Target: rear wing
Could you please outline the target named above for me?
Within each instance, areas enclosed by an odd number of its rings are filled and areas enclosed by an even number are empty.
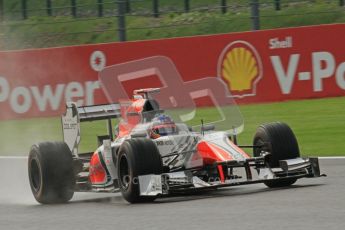
[[[108,134],[110,139],[113,140],[112,124],[111,119],[115,118],[119,118],[121,116],[120,105],[118,104],[111,104],[88,106],[83,106],[79,107],[73,102],[66,102],[66,112],[62,115],[61,119],[63,132],[63,141],[67,144],[73,155],[78,156],[78,148],[80,141],[80,122],[88,122],[100,120],[107,120]]]

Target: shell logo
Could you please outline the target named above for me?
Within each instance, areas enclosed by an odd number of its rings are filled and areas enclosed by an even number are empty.
[[[224,81],[234,97],[239,97],[252,96],[256,95],[256,86],[262,77],[263,71],[261,59],[258,53],[254,47],[249,43],[245,41],[235,41],[226,46],[221,55],[218,62],[218,77]]]

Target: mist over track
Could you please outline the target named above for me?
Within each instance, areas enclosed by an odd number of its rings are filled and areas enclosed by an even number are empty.
[[[282,189],[270,189],[261,184],[221,189],[216,191],[191,195],[162,198],[151,204],[140,204],[130,205],[121,198],[120,194],[88,193],[76,193],[70,204],[52,205],[40,205],[34,199],[30,190],[27,173],[27,158],[0,158],[0,179],[1,183],[0,192],[0,217],[1,229],[131,229],[257,229],[273,230],[280,229],[323,229],[332,230],[344,229],[345,203],[344,195],[345,191],[345,159],[324,159],[320,160],[321,171],[329,176],[327,177],[312,179],[301,179],[293,187]]]

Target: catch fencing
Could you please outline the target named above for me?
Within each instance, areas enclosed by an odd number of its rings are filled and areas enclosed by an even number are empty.
[[[314,0],[213,0],[118,0],[114,1],[106,0],[61,0],[57,1],[49,0],[0,0],[0,26],[4,32],[0,33],[0,39],[6,40],[13,40],[10,33],[6,32],[22,28],[33,28],[33,32],[39,27],[52,27],[57,24],[65,24],[64,31],[52,31],[51,29],[44,33],[33,33],[39,39],[46,39],[48,43],[52,44],[52,38],[58,40],[70,36],[77,37],[80,39],[75,39],[67,45],[73,45],[83,43],[83,37],[92,34],[99,34],[109,32],[113,32],[113,41],[121,41],[134,40],[128,37],[128,33],[138,31],[166,29],[180,27],[188,29],[199,24],[213,23],[214,24],[226,22],[231,23],[233,19],[228,17],[220,18],[216,20],[211,20],[207,17],[203,20],[190,21],[186,20],[182,22],[177,21],[167,24],[159,24],[155,23],[145,26],[133,26],[128,23],[132,18],[141,17],[149,17],[158,18],[170,15],[188,13],[218,13],[221,15],[228,15],[230,14],[239,15],[235,20],[247,21],[249,27],[244,30],[261,30],[261,20],[269,18],[273,20],[278,17],[290,17],[298,15],[298,13],[281,13],[277,14],[264,12],[262,15],[263,10],[271,9],[273,11],[279,12],[296,4],[309,4],[313,4]],[[112,27],[100,25],[98,29],[90,29],[70,31],[69,26],[75,23],[85,23],[101,20],[105,18],[114,18]],[[329,3],[338,6],[339,11],[343,10],[345,0],[333,0]],[[335,13],[331,10],[323,10],[325,11],[311,12],[309,14],[330,14]],[[24,47],[19,48],[38,48],[37,46],[33,47]],[[55,20],[50,20],[45,17],[51,17]],[[40,47],[46,47],[43,43]],[[65,45],[57,43],[54,45]],[[16,34],[12,36],[19,37]]]

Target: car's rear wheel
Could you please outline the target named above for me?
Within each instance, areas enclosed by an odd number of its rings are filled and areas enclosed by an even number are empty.
[[[72,155],[67,145],[63,142],[44,142],[32,146],[29,154],[28,167],[29,181],[32,192],[35,198],[38,202],[43,204],[62,203],[68,202],[73,197],[75,184],[75,180],[73,168],[73,162]]]
[[[260,156],[261,151],[266,151],[272,154],[268,157],[268,163],[271,168],[279,167],[279,161],[283,160],[296,158],[300,156],[299,148],[297,140],[293,132],[290,127],[286,124],[281,122],[272,122],[274,123],[269,123],[259,126],[254,137],[253,144],[255,146],[261,146],[263,147],[253,149],[253,155],[256,157]],[[264,182],[266,186],[271,187],[282,187],[289,186],[295,183],[297,179],[288,179],[276,180],[268,181]]]
[[[158,175],[163,172],[162,160],[158,150],[155,144],[151,140],[144,138],[136,138],[127,140],[121,145],[117,158],[117,167],[119,179],[119,185],[122,195],[124,199],[131,203],[145,202],[149,202],[155,200],[157,196],[140,196],[139,177],[141,175],[155,174]]]

